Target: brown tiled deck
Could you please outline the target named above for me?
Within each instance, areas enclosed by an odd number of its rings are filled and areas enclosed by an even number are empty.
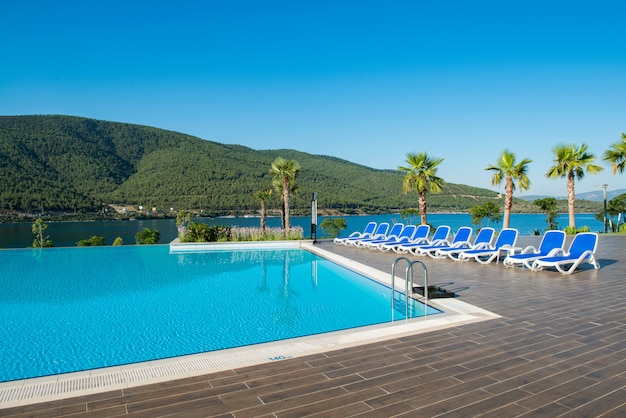
[[[295,417],[479,416],[490,417],[533,416],[626,417],[626,284],[624,266],[626,259],[626,236],[601,236],[598,254],[601,270],[586,268],[568,277],[555,272],[530,272],[523,269],[506,269],[502,266],[426,259],[431,283],[452,283],[447,287],[458,289],[459,299],[501,315],[498,319],[319,354],[163,383],[8,409],[0,409],[0,416],[142,416]],[[395,255],[334,245],[322,241],[319,246],[388,272]],[[517,244],[537,244],[539,237],[521,237]]]

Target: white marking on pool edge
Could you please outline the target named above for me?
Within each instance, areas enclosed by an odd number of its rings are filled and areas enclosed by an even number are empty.
[[[283,355],[279,355],[279,356],[270,357],[269,360],[272,361],[279,361],[292,358],[294,357],[289,355],[287,356]]]

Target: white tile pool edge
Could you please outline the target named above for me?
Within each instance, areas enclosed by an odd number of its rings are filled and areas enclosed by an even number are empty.
[[[497,318],[498,315],[453,298],[431,300],[430,305],[444,312],[426,317],[329,333],[218,351],[72,373],[0,383],[0,409],[117,390],[160,382],[179,379],[319,353],[369,343]],[[308,242],[292,242],[292,246],[301,247],[385,284],[390,285],[390,275],[362,264],[319,248]],[[399,279],[395,286],[404,288],[404,281]]]

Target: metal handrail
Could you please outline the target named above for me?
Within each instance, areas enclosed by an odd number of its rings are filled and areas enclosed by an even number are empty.
[[[413,265],[416,263],[420,264],[423,268],[424,272],[424,303],[428,305],[428,276],[426,264],[419,260],[410,260],[406,257],[400,257],[395,259],[392,265],[391,273],[392,301],[391,299],[392,311],[392,315],[393,315],[395,303],[395,268],[398,262],[403,261],[407,261],[408,264],[405,271],[405,296],[406,300],[405,305],[405,318],[408,319],[408,309],[409,287],[413,292]],[[409,285],[409,272],[410,274],[410,288]]]

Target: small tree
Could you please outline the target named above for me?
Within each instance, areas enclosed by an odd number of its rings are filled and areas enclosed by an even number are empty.
[[[415,223],[414,222],[414,217],[419,216],[420,214],[419,210],[414,208],[407,208],[409,209],[405,209],[401,210],[400,215],[401,219],[403,219],[406,223],[411,224]]]
[[[471,208],[469,212],[472,220],[472,223],[476,225],[481,224],[486,217],[489,226],[492,221],[496,223],[500,222],[502,219],[502,215],[500,212],[500,207],[492,202],[485,202],[483,205],[475,206]]]
[[[179,239],[183,237],[191,221],[191,213],[185,210],[182,210],[177,213],[176,220],[176,225]]]
[[[151,229],[146,227],[135,235],[136,244],[142,245],[145,244],[157,244],[160,239],[160,235],[159,231]]]
[[[331,237],[329,238],[333,238],[338,237],[341,231],[345,230],[347,226],[347,221],[343,218],[326,218],[321,222],[320,227],[324,235]]]
[[[115,246],[119,246],[123,245],[123,240],[120,236],[116,237],[112,245]]]
[[[619,195],[608,202],[607,207],[607,213],[611,216],[617,216],[618,218],[616,224],[611,226],[612,231],[616,232],[620,231],[620,219],[623,223],[624,214],[626,214],[626,193]]]
[[[41,218],[38,218],[33,224],[31,228],[32,232],[35,236],[33,243],[33,248],[37,248],[52,247],[53,245],[52,241],[49,238],[49,236],[44,236],[44,233],[48,226]]]
[[[556,219],[558,215],[556,210],[557,206],[556,198],[551,198],[536,199],[533,203],[541,209],[546,215],[546,222],[550,230],[554,230],[558,229],[558,223]]]

